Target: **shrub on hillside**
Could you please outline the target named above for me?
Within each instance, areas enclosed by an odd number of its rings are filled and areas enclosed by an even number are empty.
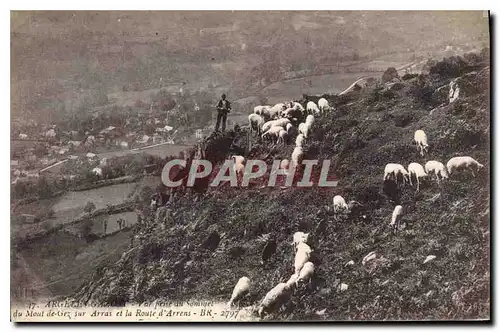
[[[458,77],[477,69],[483,67],[487,65],[489,61],[489,51],[487,48],[478,53],[466,53],[463,57],[459,56],[453,56],[445,58],[441,61],[434,63],[430,63],[429,73],[432,74],[438,75],[444,78],[449,78]]]
[[[416,74],[408,73],[402,76],[402,78],[403,81],[406,81],[416,77],[418,77],[419,74]]]
[[[385,83],[389,82],[395,79],[399,79],[399,75],[397,71],[394,67],[390,67],[383,73],[382,78],[382,82]]]
[[[446,100],[443,96],[448,94],[442,94],[436,93],[437,89],[427,76],[420,75],[417,80],[414,81],[410,87],[409,91],[409,95],[413,97],[415,103],[420,106],[425,107],[435,107],[441,104]]]

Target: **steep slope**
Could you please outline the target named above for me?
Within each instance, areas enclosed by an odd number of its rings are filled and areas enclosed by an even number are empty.
[[[316,121],[312,136],[305,146],[306,159],[330,159],[340,186],[332,188],[210,188],[199,201],[189,194],[180,197],[135,230],[138,239],[116,264],[97,271],[72,298],[84,304],[119,305],[164,299],[200,299],[227,302],[237,279],[246,274],[253,282],[250,295],[241,302],[243,306],[256,304],[275,284],[287,280],[293,272],[292,234],[297,231],[310,232],[316,271],[311,285],[300,287],[285,310],[266,319],[384,320],[489,318],[490,312],[490,228],[489,193],[490,145],[489,70],[488,59],[484,57],[466,60],[455,72],[456,63],[448,59],[431,67],[431,73],[384,84],[380,83],[353,91],[341,97],[324,95],[336,109]],[[407,166],[411,162],[422,163],[434,159],[443,162],[456,155],[470,155],[486,166],[476,177],[466,174],[457,175],[439,185],[433,181],[424,182],[419,193],[407,185],[399,191],[384,188],[382,179],[385,164],[393,162]],[[265,159],[270,166],[273,159],[290,158],[293,144],[280,149],[265,144],[253,143],[247,157]],[[345,218],[335,216],[329,207],[335,193],[363,204]],[[216,136],[209,139],[207,156],[218,152],[212,159],[223,160],[228,150],[227,139]],[[429,155],[421,158],[413,142],[413,134],[418,128],[426,131],[430,144]],[[393,233],[388,226],[395,204],[403,204],[405,228]],[[270,237],[276,240],[277,251],[265,265],[260,264],[262,249]],[[459,99],[450,104],[448,100],[449,83],[455,79],[460,88]],[[365,265],[361,264],[362,257],[375,250],[377,257]],[[422,264],[428,255],[436,256],[435,260]],[[346,291],[338,290],[341,283],[349,285]],[[243,130],[233,134],[246,137]],[[448,63],[452,66],[437,70]],[[320,97],[306,97],[315,101]],[[315,313],[325,309],[324,314]]]

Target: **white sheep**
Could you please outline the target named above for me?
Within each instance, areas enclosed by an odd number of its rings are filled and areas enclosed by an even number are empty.
[[[477,173],[480,169],[484,167],[485,166],[481,164],[471,157],[469,156],[460,156],[458,157],[454,157],[450,159],[447,163],[447,167],[448,173],[451,177],[452,172],[455,170],[470,169],[474,177],[475,177],[474,169],[472,168],[476,168]]]
[[[244,164],[245,160],[246,159],[242,156],[238,155],[234,156],[233,155],[234,163],[237,164]]]
[[[281,117],[286,118],[291,118],[294,116],[292,115],[293,109],[289,108],[286,109],[281,112]]]
[[[385,180],[389,179],[391,175],[395,177],[394,178],[397,184],[399,181],[398,176],[401,175],[403,179],[403,184],[405,181],[409,181],[409,174],[406,170],[401,164],[390,163],[386,165],[384,172],[384,180]]]
[[[420,150],[420,154],[423,156],[425,151],[425,153],[426,153],[428,149],[427,136],[423,130],[417,130],[414,135],[414,139],[417,145],[417,149]]]
[[[239,299],[240,299],[249,292],[250,286],[250,279],[247,277],[241,277],[238,281],[233,290],[232,295],[228,303],[228,307],[231,307],[234,302]]]
[[[290,108],[295,109],[293,110],[297,110],[303,113],[304,113],[305,110],[303,106],[298,102],[296,102],[292,101],[291,103],[290,101]]]
[[[280,144],[280,143],[285,144],[285,142],[287,139],[288,135],[288,131],[284,129],[283,129],[279,131],[278,135],[278,139],[277,143]]]
[[[287,124],[291,123],[289,119],[284,118],[280,118],[282,119],[273,120],[265,122],[262,126],[261,130],[264,132],[268,131],[271,127],[276,126],[280,126],[284,128],[288,125]]]
[[[333,204],[334,212],[336,213],[341,212],[345,212],[349,210],[349,207],[346,202],[344,198],[340,195],[336,195],[333,199]]]
[[[298,246],[301,243],[305,243],[307,244],[309,233],[300,232],[296,232],[293,236],[293,244],[296,251]]]
[[[271,312],[276,309],[289,300],[292,294],[293,288],[292,283],[288,284],[289,283],[280,283],[269,291],[265,296],[260,305],[258,309],[258,313],[261,318],[263,315],[266,311],[266,313]]]
[[[250,131],[255,131],[259,134],[260,134],[263,124],[265,123],[263,118],[260,115],[256,114],[251,114],[248,116]]]
[[[297,147],[303,147],[304,139],[304,135],[302,134],[298,134],[300,135],[297,135],[295,142]]]
[[[291,286],[295,286],[297,281],[299,277],[297,274],[293,274],[286,283],[287,285]]]
[[[280,164],[280,169],[285,169],[285,170],[289,168],[290,162],[288,159],[283,159]]]
[[[318,102],[318,107],[319,109],[322,113],[329,110],[330,108],[328,101],[324,98],[320,98]]]
[[[279,136],[281,131],[285,131],[286,134],[286,132],[282,126],[272,126],[270,129],[263,133],[261,137],[264,138],[268,136],[272,136],[276,138],[278,143],[279,141]]]
[[[283,103],[279,103],[273,106],[274,107],[268,108],[263,110],[263,114],[266,114],[269,118],[274,119],[278,117],[285,108],[285,104]]]
[[[310,247],[305,243],[302,242],[298,244],[294,262],[295,274],[300,275],[300,272],[303,267],[305,263],[309,261],[310,255],[312,251]]]
[[[308,113],[312,114],[316,114],[320,113],[320,109],[318,107],[313,101],[309,101],[306,105],[306,109]]]
[[[415,176],[417,185],[417,191],[419,191],[420,178],[426,177],[428,175],[425,171],[423,166],[418,163],[410,163],[408,167],[410,185],[413,185],[412,181],[412,177]]]
[[[276,120],[275,125],[280,126],[284,127],[282,128],[287,128],[288,124],[291,124],[291,121],[289,119],[285,118],[281,118]]]
[[[314,121],[315,119],[313,115],[308,115],[306,118],[306,119],[305,123],[308,124],[309,124],[310,128],[314,123]]]
[[[305,242],[299,242],[297,245],[297,251],[302,250],[307,252],[310,253],[312,252],[312,250],[309,245]]]
[[[304,155],[302,147],[298,146],[296,146],[293,151],[292,154],[291,158],[292,160],[292,167],[295,167],[299,165],[302,161],[303,155]]]
[[[296,281],[296,286],[298,287],[299,282],[302,281],[306,282],[309,281],[314,273],[314,264],[311,262],[306,262],[300,271],[299,275]]]
[[[429,177],[431,173],[434,173],[436,177],[438,183],[439,183],[441,179],[445,179],[449,177],[448,176],[447,171],[445,167],[441,162],[433,160],[429,161],[425,164],[425,170],[429,175]]]
[[[234,161],[233,168],[235,172],[236,175],[241,177],[244,174],[245,164],[244,165],[245,158],[241,156],[233,156]]]
[[[267,131],[274,125],[276,120],[271,120],[266,122],[262,125],[261,130],[262,132],[266,132]]]
[[[308,134],[310,130],[311,126],[309,123],[300,123],[298,127],[298,129],[299,133],[303,135],[304,138],[307,138]]]
[[[403,214],[402,207],[401,205],[397,205],[394,210],[392,216],[392,217],[390,225],[391,227],[395,227],[399,226],[399,224],[402,214]]]

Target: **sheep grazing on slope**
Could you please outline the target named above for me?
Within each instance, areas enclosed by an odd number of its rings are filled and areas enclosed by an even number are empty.
[[[394,210],[393,212],[391,221],[390,226],[393,227],[398,227],[400,222],[401,217],[403,213],[401,205],[397,205]]]
[[[284,118],[280,118],[282,119],[273,120],[265,122],[262,126],[261,130],[264,132],[268,131],[271,127],[278,126],[280,126],[284,128],[288,125],[287,124],[291,123],[289,119]]]
[[[302,242],[300,243],[299,243],[297,247],[297,251],[295,257],[294,266],[296,275],[300,275],[300,272],[303,267],[305,263],[309,261],[310,255],[312,251],[310,247],[306,244]]]
[[[307,244],[309,233],[300,232],[296,232],[293,236],[293,244],[296,251],[298,246],[301,243],[305,243]]]
[[[243,176],[245,167],[245,158],[242,156],[233,156],[234,163],[233,168],[235,172],[236,176],[241,178]]]
[[[279,308],[290,299],[293,291],[293,287],[292,284],[284,283],[280,283],[269,291],[264,298],[261,303],[258,309],[258,314],[262,318],[264,313],[269,313]]]
[[[402,181],[404,185],[405,181],[409,181],[409,174],[404,167],[400,164],[399,164],[390,163],[386,165],[384,172],[384,180],[386,180],[393,176],[396,183],[399,183],[401,177],[402,177]]]
[[[261,137],[264,139],[265,138],[271,136],[269,137],[273,137],[277,139],[277,143],[279,143],[280,139],[279,140],[280,134],[280,132],[283,131],[286,133],[286,132],[283,127],[279,126],[272,126],[270,129],[263,133]]]
[[[445,166],[440,162],[433,160],[429,161],[425,164],[425,168],[426,174],[427,172],[430,177],[430,174],[434,173],[436,177],[438,183],[439,183],[441,179],[445,179],[449,177],[448,176]]]
[[[420,179],[427,176],[427,174],[425,171],[423,166],[418,163],[410,163],[408,167],[410,185],[413,185],[412,181],[412,177],[415,177],[415,180],[417,184],[417,191],[419,191]]]
[[[313,115],[308,115],[306,118],[306,119],[305,123],[309,125],[311,128],[314,123],[315,118],[314,117]]]
[[[349,208],[345,200],[342,196],[338,195],[335,195],[333,199],[333,205],[334,211],[335,213],[344,212],[348,211]]]
[[[427,136],[423,130],[417,130],[414,135],[414,139],[417,145],[417,149],[419,149],[422,156],[424,156],[424,152],[426,153],[428,149]]]
[[[270,119],[274,119],[279,117],[284,110],[285,108],[285,104],[283,103],[278,103],[272,107],[265,110],[264,114]]]
[[[247,294],[248,294],[250,287],[250,279],[247,277],[241,277],[238,281],[233,290],[232,295],[228,303],[228,307],[231,307],[235,301],[240,299]]]
[[[304,138],[307,138],[309,132],[311,128],[311,125],[308,123],[300,123],[298,127],[298,129],[299,133],[303,135]]]
[[[303,155],[304,155],[302,147],[296,146],[293,151],[292,154],[291,158],[292,160],[292,167],[295,167],[299,165],[302,161]]]
[[[261,130],[262,132],[266,132],[267,131],[272,127],[274,126],[276,122],[275,121],[277,120],[271,120],[266,122],[262,125]]]
[[[309,114],[319,114],[320,112],[319,108],[318,107],[314,102],[310,101],[309,101],[306,106],[306,109]]]
[[[288,170],[290,165],[290,161],[287,159],[283,159],[280,164],[280,169],[284,170]]]
[[[300,271],[299,275],[296,281],[297,288],[299,283],[299,282],[303,281],[306,282],[310,282],[311,278],[314,273],[314,264],[311,262],[306,262]]]
[[[305,139],[303,134],[299,134],[298,136],[297,134],[296,140],[295,142],[297,147],[303,147],[304,139]]]
[[[275,125],[279,126],[283,126],[281,127],[286,128],[288,124],[291,124],[291,121],[289,119],[283,118],[282,118],[275,120]]]
[[[251,132],[254,131],[258,133],[260,135],[261,133],[261,129],[264,123],[265,123],[263,118],[260,115],[256,114],[250,114],[248,117],[250,130]]]
[[[286,130],[284,129],[278,132],[278,144],[280,143],[285,144],[288,140],[288,138],[290,135],[293,127],[289,122],[286,126]]]
[[[245,159],[244,157],[239,155],[237,155],[233,156],[233,157],[235,164],[243,164],[245,163]]]
[[[308,244],[304,242],[299,242],[297,246],[297,251],[303,250],[304,251],[308,252],[308,253],[312,252],[312,250]]]
[[[324,98],[320,98],[318,102],[318,107],[321,113],[323,113],[329,110],[330,108],[328,101]]]
[[[305,110],[303,106],[298,102],[296,102],[292,101],[291,103],[290,101],[290,108],[295,109],[293,110],[297,110],[303,113],[304,113]]]
[[[287,285],[292,286],[296,286],[297,281],[299,277],[298,275],[294,274],[293,274],[286,283]]]
[[[300,110],[292,108],[288,108],[281,112],[281,114],[283,118],[294,119],[299,119],[303,118],[303,114]]]
[[[480,169],[484,167],[485,166],[481,164],[471,157],[469,156],[462,156],[458,157],[454,157],[450,159],[447,163],[447,167],[448,173],[451,177],[452,172],[456,170],[470,169],[474,177],[475,177],[474,168],[476,168],[476,172],[479,172]]]

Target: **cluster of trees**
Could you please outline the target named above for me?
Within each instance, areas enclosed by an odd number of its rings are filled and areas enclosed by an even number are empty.
[[[133,176],[143,174],[146,165],[154,165],[153,172],[159,174],[167,160],[154,155],[131,155],[119,158],[110,159],[107,166],[102,167],[104,176],[100,177],[92,173],[92,169],[98,165],[98,162],[91,163],[87,161],[71,160],[64,164],[62,171],[63,174],[77,176],[72,180],[67,179],[60,177],[56,178],[40,177],[36,180],[32,180],[18,181],[11,186],[11,198],[16,200],[23,199],[37,198],[41,199],[48,198],[59,192],[75,187],[95,182],[96,181],[106,179],[111,179],[124,176]]]
[[[429,60],[425,67],[431,75],[437,75],[444,78],[458,77],[466,73],[477,69],[483,67],[489,63],[489,48],[483,48],[480,53],[476,53],[472,52],[464,54],[463,56],[453,56],[445,58],[441,61]]]
[[[18,181],[11,186],[11,199],[28,199],[35,198],[44,199],[52,197],[55,194],[67,188],[68,184],[69,184],[67,180],[63,179],[53,179],[44,177],[40,177],[36,180],[32,180]]]

